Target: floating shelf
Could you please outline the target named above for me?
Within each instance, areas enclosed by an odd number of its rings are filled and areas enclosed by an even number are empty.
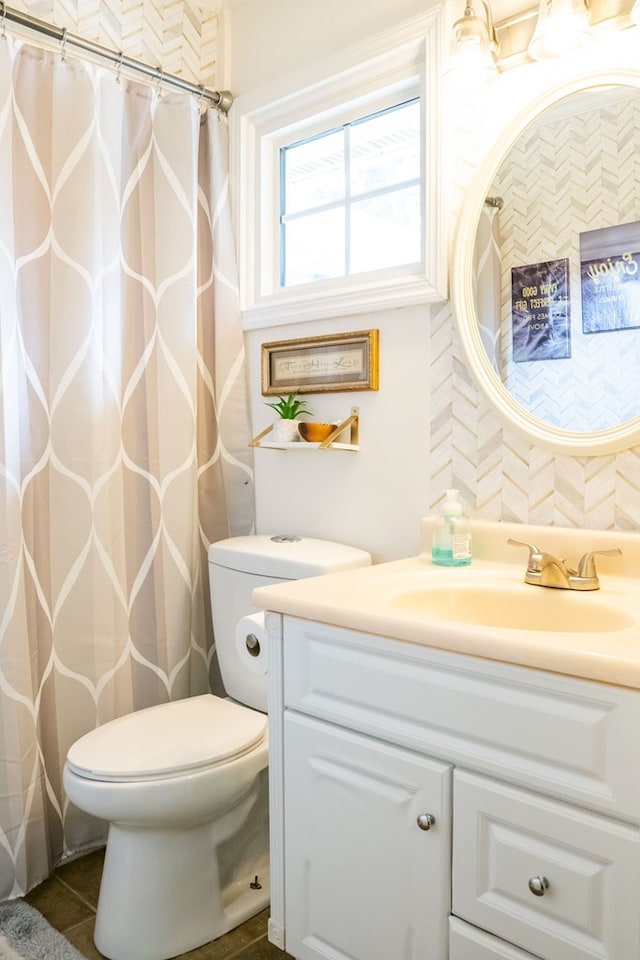
[[[359,407],[352,407],[350,415],[336,426],[330,435],[323,441],[319,443],[313,443],[302,440],[291,442],[277,442],[267,438],[273,428],[271,424],[249,442],[249,446],[285,450],[319,450],[328,449],[354,451],[359,451]],[[343,435],[348,431],[348,443]]]

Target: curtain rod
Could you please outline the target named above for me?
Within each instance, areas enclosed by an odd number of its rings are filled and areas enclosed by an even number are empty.
[[[8,7],[4,2],[0,2],[0,35],[7,21],[12,22],[58,41],[64,50],[66,45],[72,45],[91,54],[108,60],[117,65],[146,75],[161,83],[176,87],[193,94],[204,100],[208,100],[212,105],[223,113],[227,113],[233,101],[230,91],[213,91],[185,80],[175,75],[167,74],[160,69],[136,60],[70,33],[66,28],[60,28]]]

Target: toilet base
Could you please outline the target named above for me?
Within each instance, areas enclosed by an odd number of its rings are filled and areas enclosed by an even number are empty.
[[[269,903],[268,819],[256,814],[255,797],[250,795],[217,821],[187,828],[140,829],[114,823],[110,826],[97,911],[94,938],[98,950],[110,960],[168,960],[217,938],[264,909]],[[242,856],[238,857],[237,841],[240,824],[242,832]],[[229,864],[225,863],[225,840],[230,845]],[[257,874],[259,878],[260,889],[250,886]]]

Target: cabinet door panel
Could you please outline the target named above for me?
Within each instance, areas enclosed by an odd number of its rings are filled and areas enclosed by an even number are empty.
[[[640,831],[635,827],[462,771],[456,771],[454,791],[453,913],[547,960],[637,960],[640,955],[640,928],[637,905],[640,898]]]
[[[287,951],[300,960],[390,960],[446,960],[450,906],[451,768],[447,765],[318,721],[287,712],[285,719],[285,911]],[[435,821],[429,830],[421,829],[416,821],[420,814],[431,814]]]

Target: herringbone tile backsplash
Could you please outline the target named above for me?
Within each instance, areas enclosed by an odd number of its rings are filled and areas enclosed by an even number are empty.
[[[161,69],[165,72],[183,77],[187,81],[216,89],[216,43],[218,19],[216,14],[190,3],[179,0],[156,0],[152,3],[133,0],[34,0],[15,0],[9,6],[89,40]]]

